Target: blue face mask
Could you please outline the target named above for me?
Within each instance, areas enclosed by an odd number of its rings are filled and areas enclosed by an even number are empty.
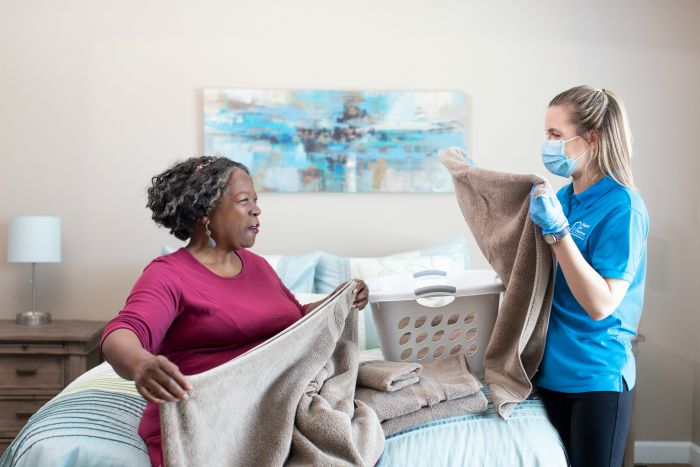
[[[565,143],[581,137],[577,136],[568,140],[545,140],[542,144],[542,159],[545,166],[551,173],[567,178],[570,178],[575,169],[578,159],[588,151],[587,149],[577,157],[573,159],[568,158],[565,153],[564,148]]]

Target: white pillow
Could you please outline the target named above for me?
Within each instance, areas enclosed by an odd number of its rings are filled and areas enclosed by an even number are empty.
[[[459,271],[465,269],[464,261],[462,256],[450,256],[446,255],[424,256],[417,255],[415,256],[395,256],[380,258],[352,258],[350,261],[353,275],[365,281],[379,277],[402,275],[409,275],[420,271],[431,270],[439,270],[447,272]]]

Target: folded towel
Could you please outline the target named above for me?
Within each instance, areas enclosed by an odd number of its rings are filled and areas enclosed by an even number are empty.
[[[482,391],[478,392],[470,396],[457,399],[444,401],[430,407],[424,407],[419,410],[399,417],[386,420],[381,423],[385,436],[389,436],[419,425],[427,423],[431,421],[454,417],[467,414],[485,412],[487,409],[488,402]]]
[[[414,384],[418,382],[422,367],[419,363],[401,362],[392,362],[381,360],[373,360],[359,363],[358,378],[357,384],[364,387],[371,388],[381,391],[392,392]]]
[[[370,388],[358,387],[355,394],[356,398],[370,406],[382,421],[402,416],[417,411],[426,406],[433,406],[443,401],[467,397],[481,391],[481,383],[469,371],[465,357],[461,353],[444,359],[440,359],[424,365],[419,382],[415,384],[393,392],[378,391]]]
[[[169,467],[188,466],[232,466],[331,465],[374,465],[383,450],[384,439],[380,423],[375,414],[367,405],[353,401],[359,357],[358,353],[357,311],[350,311],[355,297],[352,291],[356,283],[352,281],[319,307],[285,330],[237,358],[210,370],[190,377],[193,388],[189,400],[160,405],[164,460]]]
[[[442,161],[452,175],[457,199],[463,214],[483,254],[502,280],[506,288],[492,335],[485,352],[485,375],[494,405],[502,418],[507,418],[516,404],[526,399],[532,390],[531,379],[537,370],[543,354],[552,300],[554,279],[554,260],[551,248],[544,241],[541,233],[530,220],[529,213],[530,192],[533,184],[541,185],[546,181],[535,175],[521,175],[495,172],[471,166],[455,151],[449,150],[442,155]]]

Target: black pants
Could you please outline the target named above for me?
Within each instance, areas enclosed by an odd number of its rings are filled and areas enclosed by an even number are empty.
[[[563,442],[572,467],[618,467],[622,466],[632,409],[633,391],[628,391],[626,385],[624,392],[610,392],[606,391],[577,393],[564,393],[537,388],[551,422],[557,430]]]

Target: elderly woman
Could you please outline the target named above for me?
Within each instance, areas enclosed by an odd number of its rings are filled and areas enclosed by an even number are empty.
[[[158,404],[167,401],[186,400],[191,387],[186,376],[203,372],[235,358],[281,331],[318,306],[321,302],[301,305],[263,258],[246,250],[254,245],[260,227],[257,195],[246,167],[226,158],[199,157],[179,163],[152,179],[152,185],[148,190],[148,206],[156,223],[165,227],[180,240],[190,240],[186,247],[151,261],[137,281],[119,314],[107,325],[102,338],[102,354],[119,375],[134,382],[138,391],[148,402],[139,427],[139,433],[146,443],[153,466],[162,465],[162,458]],[[359,280],[354,306],[361,310],[368,301],[368,291],[364,283]]]

